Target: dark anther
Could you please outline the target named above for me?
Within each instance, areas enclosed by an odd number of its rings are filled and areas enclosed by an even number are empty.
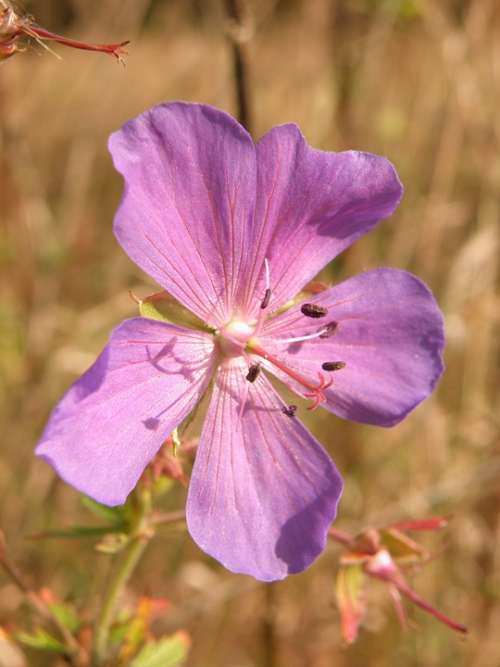
[[[248,370],[248,372],[246,376],[246,380],[252,383],[256,380],[260,372],[260,364],[256,363],[256,364],[250,366]]]
[[[343,369],[346,365],[346,363],[341,361],[337,361],[333,362],[326,362],[322,364],[322,369],[326,371],[335,371]]]
[[[282,412],[289,417],[294,417],[296,413],[297,409],[297,405],[290,405],[282,407]]]
[[[323,317],[327,315],[328,311],[325,307],[320,306],[316,304],[306,303],[301,306],[301,310],[302,314],[308,317],[315,318],[319,318]]]
[[[262,309],[266,309],[269,304],[271,296],[271,289],[267,288],[265,292],[265,294],[260,306],[261,308]]]
[[[323,327],[322,332],[319,337],[319,338],[324,339],[331,337],[336,331],[338,327],[338,323],[336,321],[332,321]]]

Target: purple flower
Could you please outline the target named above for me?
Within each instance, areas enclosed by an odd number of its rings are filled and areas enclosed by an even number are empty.
[[[262,580],[276,580],[305,569],[324,548],[329,525],[335,517],[343,482],[328,455],[295,415],[298,407],[285,405],[266,376],[269,372],[302,396],[344,418],[375,425],[394,426],[430,393],[442,371],[442,317],[428,289],[412,274],[392,269],[370,270],[295,305],[289,303],[326,264],[395,209],[403,191],[394,168],[386,159],[361,152],[326,153],[309,147],[295,124],[275,127],[256,144],[232,117],[209,106],[176,103],[157,106],[130,122],[109,139],[115,166],[125,177],[125,192],[115,219],[115,234],[130,258],[207,325],[197,330],[140,317],[129,319],[116,328],[96,363],[70,388],[53,413],[36,451],[70,484],[104,504],[122,504],[165,439],[193,409],[213,381],[213,389],[190,484],[187,506],[188,529],[199,546],[234,572],[246,573]]]

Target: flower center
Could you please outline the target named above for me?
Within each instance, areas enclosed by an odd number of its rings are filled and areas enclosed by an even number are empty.
[[[221,329],[217,332],[217,341],[222,354],[226,357],[230,358],[242,356],[249,340],[254,334],[255,330],[255,326],[237,318],[231,320]]]
[[[304,397],[312,399],[312,403],[308,409],[315,410],[319,404],[327,400],[325,392],[333,383],[333,377],[325,377],[321,371],[317,371],[318,380],[312,380],[286,365],[281,359],[263,349],[258,336],[261,331],[267,315],[267,311],[272,295],[270,284],[270,276],[269,263],[266,258],[264,262],[265,276],[265,291],[260,306],[259,313],[256,320],[250,323],[237,317],[232,319],[215,334],[218,347],[224,358],[223,364],[235,358],[242,357],[242,363],[247,366],[245,373],[245,379],[252,384],[256,382],[261,370],[261,362],[255,360],[255,356],[259,357],[278,369],[301,386]],[[336,333],[338,325],[337,321],[330,321],[315,332],[296,337],[275,339],[275,342],[286,344],[311,340],[329,338]],[[328,308],[316,303],[309,303],[301,305],[301,311],[304,316],[315,319],[322,318],[328,315]],[[343,369],[346,364],[341,361],[327,361],[322,364],[322,371],[337,371]],[[297,407],[292,405],[282,410],[287,416],[294,417]],[[242,416],[248,390],[247,386],[240,413]]]

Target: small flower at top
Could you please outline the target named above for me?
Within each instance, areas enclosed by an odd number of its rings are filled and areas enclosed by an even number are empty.
[[[371,577],[383,581],[387,586],[399,620],[402,626],[406,627],[406,614],[402,600],[402,596],[457,632],[467,633],[466,627],[454,621],[431,605],[409,586],[403,572],[404,567],[418,564],[423,565],[429,560],[429,555],[423,547],[407,535],[408,531],[436,530],[445,527],[448,522],[444,517],[431,517],[423,520],[408,520],[380,529],[368,529],[353,537],[334,528],[330,528],[330,538],[343,545],[347,549],[341,558],[336,585],[337,602],[340,610],[342,635],[346,643],[352,643],[357,639],[360,625],[366,613],[366,581]]]
[[[113,56],[122,63],[126,53],[125,46],[130,42],[126,41],[110,44],[96,44],[68,38],[49,31],[40,26],[30,17],[19,15],[5,0],[0,0],[0,61],[6,59],[23,50],[23,40],[34,41],[48,49],[45,42],[56,42],[69,47],[78,49],[105,53]]]
[[[211,398],[199,442],[187,499],[187,528],[200,547],[231,570],[270,582],[304,570],[323,551],[342,491],[342,480],[330,457],[299,420],[301,406],[285,404],[267,377],[274,375],[314,409],[321,406],[343,418],[385,427],[395,425],[431,393],[442,371],[443,328],[441,314],[427,286],[406,271],[383,268],[368,271],[335,286],[308,291],[305,300],[298,296],[331,260],[395,210],[403,191],[394,167],[383,157],[356,151],[329,153],[309,147],[296,124],[276,126],[255,144],[246,130],[227,114],[204,104],[170,103],[154,107],[125,125],[108,143],[117,169],[125,177],[125,191],[115,219],[115,236],[133,261],[154,279],[187,316],[178,324],[138,316],[118,325],[97,361],[67,392],[52,414],[36,450],[67,482],[103,504],[121,505],[161,446],[209,390]]]

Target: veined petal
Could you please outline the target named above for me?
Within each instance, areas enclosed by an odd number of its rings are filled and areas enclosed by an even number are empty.
[[[214,354],[214,345],[210,335],[143,318],[134,318],[124,322],[114,330],[106,347],[93,365],[68,391],[54,410],[35,452],[49,462],[66,482],[100,502],[109,505],[122,504],[137,482],[144,469],[173,429],[189,414],[201,397],[209,383]]]
[[[407,272],[391,269],[379,269],[360,274],[307,301],[328,308],[328,315],[320,319],[312,319],[301,314],[300,304],[266,323],[261,340],[262,348],[280,359],[287,366],[299,372],[314,382],[318,380],[318,371],[333,379],[333,384],[325,393],[327,401],[321,404],[343,418],[384,427],[396,424],[431,393],[443,370],[442,355],[444,344],[443,321],[441,313],[430,291],[418,278]],[[331,322],[339,324],[331,337],[286,344],[278,340],[312,334]],[[302,394],[304,389],[275,367],[265,362],[266,367],[297,391]],[[345,361],[346,367],[330,373],[321,370],[323,362]]]
[[[223,325],[230,315],[239,283],[245,276],[242,266],[246,260],[255,202],[256,181],[255,148],[251,138],[244,128],[226,113],[205,105],[181,103],[158,105],[126,124],[122,129],[111,136],[109,146],[116,168],[126,178],[123,198],[115,218],[115,233],[119,242],[133,261],[200,318],[213,325]]]
[[[262,264],[265,258],[269,259],[272,291],[270,310],[283,304],[292,297],[330,261],[358,238],[370,230],[376,223],[392,214],[402,195],[402,187],[394,168],[386,158],[367,153],[351,151],[337,153],[320,151],[309,147],[297,126],[290,124],[273,128],[257,143],[258,190],[253,244],[249,247],[253,253],[253,271],[250,277],[247,294],[262,293]]]
[[[262,373],[252,385],[245,380],[246,370],[238,360],[218,371],[212,399],[202,433],[189,489],[187,512],[188,529],[197,544],[231,571],[248,574],[265,581],[277,580],[305,569],[323,550],[329,525],[334,520],[342,487],[341,478],[327,453],[298,420],[283,413],[283,403]],[[240,417],[242,400],[245,407]]]

